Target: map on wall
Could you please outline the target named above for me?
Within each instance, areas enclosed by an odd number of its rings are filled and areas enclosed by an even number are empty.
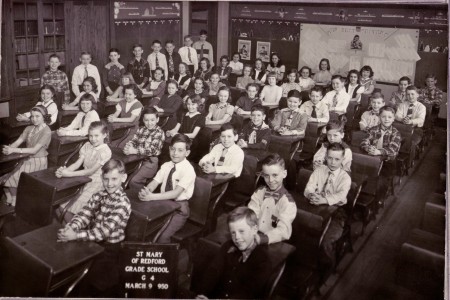
[[[358,69],[365,65],[370,65],[374,71],[374,79],[382,82],[397,83],[400,77],[407,76],[414,80],[416,62],[421,59],[417,52],[418,46],[419,31],[415,29],[352,26],[307,24],[301,24],[300,37],[299,68],[305,65],[311,67],[314,73],[318,71],[319,61],[323,58],[329,58],[331,67],[331,73],[345,75],[352,69]]]
[[[179,18],[181,14],[181,10],[180,3],[176,2],[137,1],[116,1],[113,3],[114,9],[114,20],[140,20],[163,19],[168,19]]]

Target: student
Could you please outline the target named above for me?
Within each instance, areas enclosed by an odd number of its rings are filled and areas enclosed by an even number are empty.
[[[198,134],[201,129],[205,126],[205,118],[198,110],[203,101],[200,95],[194,95],[186,99],[186,105],[188,112],[182,116],[181,121],[171,130],[166,131],[166,137],[172,137],[179,133],[185,134],[187,136],[192,140],[194,140]],[[194,142],[191,149],[194,150]]]
[[[334,112],[340,115],[345,114],[350,100],[350,96],[345,90],[344,85],[345,79],[340,75],[334,75],[331,81],[333,90],[327,93],[323,99],[322,102],[328,106],[329,112]]]
[[[227,86],[230,86],[229,77],[232,71],[232,69],[233,68],[229,67],[229,60],[228,56],[224,55],[220,57],[220,65],[217,66],[213,68],[213,72],[219,74],[220,82],[221,82]]]
[[[191,74],[186,63],[183,62],[179,64],[178,69],[178,73],[176,73],[172,79],[176,81],[178,85],[179,89],[179,95],[183,95],[189,86],[191,81]]]
[[[217,93],[219,102],[209,106],[209,111],[206,117],[206,125],[215,125],[219,124],[219,125],[227,123],[232,120],[231,119],[234,111],[234,107],[228,103],[230,96],[230,91],[228,87],[220,87],[218,94]]]
[[[200,60],[199,67],[193,77],[196,78],[201,78],[205,81],[209,81],[209,79],[211,75],[211,67],[210,62],[207,58],[203,58]]]
[[[252,75],[252,79],[254,79],[255,83],[259,84],[260,85],[264,85],[266,81],[266,72],[265,67],[261,59],[259,58],[255,60],[255,63]]]
[[[175,126],[176,122],[176,114],[179,110],[182,104],[182,99],[177,93],[178,89],[178,85],[176,81],[170,79],[167,83],[167,93],[163,95],[161,99],[157,105],[153,106],[158,112],[163,113],[163,112],[171,115],[170,121],[166,124],[166,128],[170,128],[171,129]]]
[[[282,91],[282,97],[287,97],[288,93],[292,90],[296,90],[300,92],[302,91],[299,83],[298,82],[298,74],[296,69],[291,69],[288,74],[287,77],[288,82],[286,82],[281,85]]]
[[[117,89],[111,96],[106,96],[106,100],[110,102],[118,102],[124,99],[124,86],[131,85],[136,85],[136,83],[134,80],[133,75],[129,72],[127,72],[121,76],[120,86]],[[139,100],[142,96],[142,91],[138,88],[138,93],[137,97]]]
[[[246,88],[248,84],[253,83],[254,81],[251,76],[252,70],[252,66],[250,65],[245,65],[243,70],[243,74],[244,75],[237,77],[236,86],[237,88],[244,89]]]
[[[194,74],[195,72],[198,68],[198,59],[197,52],[192,46],[192,42],[193,44],[192,38],[190,35],[186,35],[185,37],[184,35],[184,46],[180,48],[178,52],[180,55],[182,62],[184,62],[188,67],[190,74]]]
[[[48,62],[49,68],[42,76],[41,81],[41,87],[45,85],[50,85],[54,88],[56,93],[56,97],[59,101],[57,102],[64,104],[68,104],[70,101],[70,92],[67,74],[57,68],[62,64],[60,58],[57,54],[53,54],[49,56]]]
[[[210,78],[210,82],[208,83],[209,91],[209,95],[212,96],[216,96],[221,87],[226,87],[226,85],[224,83],[220,82],[220,77],[219,73],[212,73]]]
[[[284,78],[285,70],[285,66],[282,61],[278,53],[274,52],[272,52],[270,56],[270,61],[268,67],[267,65],[266,73],[273,72],[276,74],[276,81],[277,85],[281,84],[281,83]]]
[[[401,103],[407,102],[406,93],[406,88],[411,85],[411,80],[408,76],[404,76],[399,79],[398,90],[393,92],[390,100],[388,104],[396,109]]]
[[[207,40],[206,42],[207,36],[207,31],[203,29],[201,29],[199,35],[199,40],[194,43],[192,47],[196,50],[198,56],[198,60],[201,61],[202,57],[207,59],[211,62],[211,66],[214,66],[214,51],[212,45]]]
[[[276,80],[277,76],[275,72],[271,72],[267,74],[267,79],[268,83],[269,84],[264,86],[260,94],[260,98],[262,102],[263,106],[266,105],[278,105],[280,100],[282,96],[282,89],[281,87],[276,85]]]
[[[186,101],[189,97],[190,98],[192,99],[195,95],[199,95],[201,98],[201,103],[199,104],[198,111],[203,114],[205,113],[205,104],[208,97],[209,96],[208,87],[207,83],[200,77],[194,79],[194,88],[187,91],[186,95],[183,99],[183,101],[186,105]]]
[[[299,84],[302,92],[303,91],[310,91],[315,85],[315,84],[314,80],[310,77],[312,73],[312,69],[307,66],[303,66],[299,71],[300,75],[301,75],[299,79]]]
[[[287,174],[284,160],[277,154],[271,154],[262,161],[262,175],[266,185],[257,189],[251,197],[248,207],[256,213],[258,220],[258,233],[257,240],[258,244],[270,244],[283,241],[289,239],[292,233],[292,223],[296,216],[297,212],[295,201],[283,185],[283,181]]]
[[[209,174],[212,173],[225,173],[232,174],[236,177],[239,177],[242,171],[244,158],[244,152],[236,143],[239,137],[234,127],[229,123],[223,124],[220,130],[220,143],[214,146],[209,153],[202,158],[199,162],[199,165],[205,173]]]
[[[41,105],[45,107],[47,111],[51,118],[49,125],[53,125],[57,120],[58,112],[58,108],[55,102],[54,103],[54,98],[56,93],[54,88],[50,85],[43,85],[40,89],[39,93],[40,97],[40,101],[36,102],[36,106]],[[26,122],[30,121],[31,112],[27,112],[23,114],[19,113],[16,117],[16,120],[20,122]]]
[[[314,79],[315,84],[320,86],[325,87],[330,85],[332,79],[332,75],[330,71],[330,63],[328,59],[324,58],[323,57],[319,63],[319,70],[318,72],[314,74],[313,81]]]
[[[96,83],[94,78],[89,76],[84,79],[83,82],[82,87],[83,85],[83,90],[71,103],[67,104],[63,104],[62,107],[63,110],[79,110],[79,102],[82,96],[85,95],[92,95],[94,98],[96,104],[98,99],[97,95],[98,87]]]
[[[340,167],[347,172],[351,172],[352,152],[348,145],[343,141],[344,135],[344,123],[337,120],[331,120],[326,126],[326,141],[322,145],[320,149],[315,153],[313,160],[313,168],[316,169],[322,166],[328,162],[326,157],[327,151],[327,147],[331,144],[341,144],[344,148],[344,157],[342,161],[342,165]]]
[[[109,56],[110,62],[105,65],[103,73],[103,84],[107,93],[107,96],[112,96],[119,87],[121,83],[121,79],[125,72],[125,67],[119,63],[120,55],[118,48],[111,48],[109,51]]]
[[[219,252],[211,261],[209,265],[204,272],[197,291],[198,293],[196,299],[214,299],[218,298],[223,299],[227,298],[232,299],[262,299],[273,268],[270,262],[267,245],[259,245],[256,241],[258,234],[258,220],[254,211],[246,207],[238,207],[231,212],[227,218],[228,227],[231,235],[231,240],[222,245]]]
[[[351,186],[351,179],[347,172],[341,168],[345,155],[345,147],[338,143],[332,143],[328,145],[326,159],[328,164],[317,167],[311,175],[304,191],[304,195],[313,206],[326,205],[339,207],[331,219],[328,229],[323,237],[320,249],[319,262],[321,273],[321,281],[324,282],[335,265],[335,255],[334,246],[336,242],[342,235],[345,221],[347,217],[346,213],[342,206],[347,203],[347,195]]]
[[[300,106],[300,113],[308,115],[308,122],[313,122],[328,123],[329,119],[329,113],[327,105],[321,101],[323,97],[323,91],[321,87],[317,86],[318,87],[313,87],[310,91],[310,96],[309,94],[310,101],[307,101]]]
[[[257,97],[257,94],[259,90],[259,85],[255,83],[249,83],[246,87],[246,95],[241,96],[236,103],[235,109],[235,113],[239,115],[248,115],[250,114],[253,107],[262,105],[262,104],[261,100]]]
[[[141,189],[146,184],[147,180],[154,177],[158,168],[158,157],[161,153],[161,152],[165,138],[163,130],[158,125],[159,120],[158,113],[153,107],[146,107],[143,111],[143,120],[144,126],[140,127],[131,140],[125,144],[123,151],[125,155],[135,155],[133,154],[144,155],[147,157],[138,171],[131,179],[129,183],[130,188]]]
[[[415,132],[421,136],[423,134],[421,130],[418,130],[418,128],[422,128],[424,124],[426,113],[426,109],[424,105],[418,101],[419,94],[418,89],[414,86],[410,86],[406,88],[406,95],[408,102],[406,102],[399,104],[396,112],[395,119],[397,121],[417,127]]]
[[[365,89],[364,94],[372,94],[374,90],[376,82],[373,78],[374,74],[374,73],[371,67],[367,65],[366,65],[361,68],[360,73],[361,77],[360,78],[360,83]]]
[[[378,92],[377,92],[372,95],[371,100],[371,108],[373,108],[369,111],[364,112],[361,117],[361,121],[359,122],[360,128],[362,131],[367,130],[371,128],[380,124],[380,118],[379,116],[380,110],[385,104],[384,95]]]
[[[18,139],[10,145],[4,145],[1,152],[5,155],[9,155],[15,153],[26,153],[31,155],[25,158],[19,168],[15,169],[6,175],[6,180],[4,184],[4,192],[6,196],[6,201],[7,205],[15,206],[18,185],[20,176],[22,172],[29,173],[45,169],[47,168],[47,149],[51,140],[51,131],[47,124],[50,123],[50,116],[45,107],[41,105],[37,105],[31,109],[29,121],[31,119],[31,125],[26,127]],[[23,148],[19,148],[25,141],[27,147]]]
[[[189,200],[193,194],[195,184],[196,174],[194,168],[186,158],[190,153],[190,146],[191,142],[189,138],[182,134],[177,134],[172,138],[169,149],[171,161],[164,163],[161,167],[158,172],[149,185],[140,190],[139,197],[140,201],[171,200],[175,201],[181,206],[175,212],[171,220],[159,237],[156,243],[170,243],[171,236],[184,226],[190,214],[189,205]],[[161,183],[161,193],[154,193],[154,191]]]
[[[288,107],[281,110],[277,113],[272,121],[272,126],[273,130],[277,132],[281,135],[300,135],[304,134],[307,124],[308,119],[308,115],[301,113],[299,108],[302,102],[300,92],[296,90],[292,90],[288,93],[288,97],[287,101]]]
[[[63,166],[58,168],[55,173],[57,178],[83,176],[87,176],[92,180],[83,187],[81,193],[68,209],[64,217],[65,221],[69,222],[75,214],[79,213],[95,193],[100,192],[103,188],[101,173],[102,166],[111,159],[112,153],[108,145],[108,127],[104,122],[96,121],[89,126],[89,141],[82,146],[79,152],[79,157],[76,162],[67,167]],[[66,205],[70,205],[71,204],[65,204],[60,207],[60,214]],[[80,169],[81,165],[84,168]]]
[[[150,66],[147,60],[143,59],[142,56],[143,52],[143,48],[141,44],[133,44],[133,52],[134,58],[128,63],[127,68],[127,72],[131,73],[134,79],[136,84],[140,89],[144,88],[147,84],[149,80],[150,76]]]
[[[79,110],[80,110],[69,126],[59,128],[57,131],[58,136],[87,136],[89,127],[91,123],[97,121],[101,121],[97,112],[94,108],[95,104],[95,99],[93,95],[89,94],[85,94],[81,96],[79,103]]]
[[[436,119],[439,112],[440,105],[443,100],[443,91],[436,87],[437,81],[435,74],[427,74],[425,79],[426,87],[421,89],[419,93],[419,100],[421,103],[428,104],[432,104],[432,114]]]
[[[167,64],[166,57],[162,52],[161,54],[162,45],[161,41],[157,40],[153,40],[151,49],[152,47],[153,52],[148,55],[147,60],[149,64],[152,76],[157,68],[161,68],[163,70],[163,74],[168,74],[168,68]]]
[[[168,74],[167,78],[169,79],[173,78],[176,72],[178,72],[178,67],[181,62],[181,57],[178,52],[174,51],[175,47],[174,41],[172,40],[167,40],[165,43],[165,54],[168,67]]]
[[[265,110],[261,105],[254,105],[251,110],[251,121],[246,124],[239,135],[239,139],[237,143],[238,146],[244,149],[246,148],[251,149],[266,149],[270,141],[271,135],[271,131],[268,125],[264,121],[266,117]]]
[[[80,93],[80,89],[83,82],[85,78],[89,77],[93,77],[98,88],[97,92],[96,97],[99,98],[101,91],[101,84],[100,75],[97,67],[91,64],[92,58],[91,54],[88,52],[82,52],[80,58],[81,64],[76,67],[73,71],[71,84],[72,86],[72,90],[76,97],[78,97]]]
[[[241,59],[239,51],[232,54],[232,59],[227,66],[231,68],[231,73],[228,78],[229,84],[229,86],[236,86],[237,78],[237,77],[242,75],[243,71],[243,63],[239,61]]]
[[[103,188],[92,196],[87,203],[73,219],[63,228],[58,231],[57,238],[58,242],[79,241],[92,241],[99,242],[104,249],[103,253],[99,256],[95,258],[85,278],[80,282],[79,297],[120,297],[119,290],[119,280],[120,276],[119,265],[120,244],[125,238],[125,229],[131,213],[131,207],[129,199],[123,190],[122,185],[126,180],[125,165],[119,160],[111,159],[103,165],[101,172],[101,181]]]
[[[357,70],[353,69],[354,70],[350,70],[347,76],[347,82],[345,85],[345,90],[350,96],[350,101],[355,101],[358,103],[360,102],[361,96],[365,90],[364,86],[360,85],[359,82],[360,78],[360,74]]]
[[[150,105],[157,105],[164,94],[166,89],[166,85],[165,76],[164,70],[160,67],[158,67],[154,70],[153,75],[153,79],[147,86],[147,87],[142,90],[143,97],[147,96],[152,98],[151,102],[150,100]]]

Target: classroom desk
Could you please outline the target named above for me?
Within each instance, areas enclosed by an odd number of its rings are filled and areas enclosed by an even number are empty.
[[[165,228],[172,218],[172,214],[181,206],[177,202],[172,200],[150,201],[140,201],[138,197],[139,190],[133,189],[128,189],[126,193],[131,203],[132,214],[131,215],[126,230],[126,241],[139,241],[143,242],[148,240],[148,237],[153,236],[152,242],[155,242],[163,228]]]
[[[9,261],[6,266],[5,274],[13,274],[11,278],[5,279],[10,286],[11,294],[7,296],[39,296],[44,297],[55,291],[61,286],[66,287],[77,280],[77,279],[85,270],[89,268],[93,259],[103,252],[103,247],[94,242],[83,242],[79,241],[65,242],[57,242],[57,232],[62,226],[58,224],[51,224],[11,239],[7,238],[8,247],[6,252]],[[20,263],[24,261],[28,263],[23,268],[19,267]],[[19,268],[12,272],[8,268]],[[40,278],[33,278],[37,276]]]
[[[256,149],[244,148],[243,150],[246,155],[249,155],[257,158],[258,162],[260,162],[265,159],[268,155],[272,154],[272,153],[264,149]]]
[[[297,206],[297,218],[301,218],[304,220],[309,220],[304,224],[308,224],[308,230],[315,232],[320,235],[329,220],[337,209],[337,206],[321,205],[318,206],[310,204],[308,199],[302,195],[295,194],[294,198]]]
[[[112,158],[120,160],[125,163],[125,169],[127,174],[129,175],[136,171],[141,166],[143,161],[148,157],[144,155],[139,155],[135,154],[131,155],[126,155],[123,153],[123,149],[115,147],[111,147],[112,154]]]
[[[98,112],[100,117],[106,117],[110,115],[115,113],[116,109],[115,106],[120,102],[116,102],[103,100],[97,103],[98,108],[97,109]]]
[[[1,153],[0,154],[0,176],[10,172],[19,165],[20,161],[26,158],[32,154],[18,153],[13,153],[9,155],[5,155]]]
[[[204,126],[209,128],[214,132],[215,132],[219,131],[222,125],[223,124],[208,124]]]
[[[74,152],[78,152],[84,143],[88,141],[88,137],[84,136],[58,136],[56,132],[52,132],[51,141],[48,150],[48,162],[50,167],[62,166],[67,158]]]
[[[26,126],[32,125],[30,121],[17,121],[15,116],[12,116],[7,119],[5,126],[5,132],[7,133],[8,137],[6,141],[8,143],[14,142],[22,133]]]
[[[60,127],[65,127],[71,124],[71,123],[79,112],[79,110],[62,110],[58,112],[59,123]]]
[[[134,123],[128,122],[115,122],[113,123],[109,123],[110,141],[110,142],[118,140],[124,138],[126,138],[131,130],[135,125]]]
[[[323,128],[329,123],[321,122],[308,122],[307,126],[305,130],[305,135],[309,137],[317,137],[321,135]]]

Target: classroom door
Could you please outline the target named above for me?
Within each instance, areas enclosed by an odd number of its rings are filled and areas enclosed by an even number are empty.
[[[190,33],[193,37],[194,42],[199,39],[199,34],[200,30],[204,29],[208,32],[208,36],[207,40],[212,44],[214,50],[214,62],[217,63],[216,51],[217,53],[217,14],[218,14],[217,10],[218,6],[216,2],[191,2],[190,15]]]

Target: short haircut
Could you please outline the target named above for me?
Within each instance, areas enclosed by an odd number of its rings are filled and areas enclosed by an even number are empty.
[[[42,91],[48,89],[46,90],[50,90],[52,92],[53,96],[53,98],[56,94],[55,88],[51,85],[47,84],[45,84],[40,88],[39,93],[39,97],[42,97],[40,96]]]
[[[251,108],[251,112],[258,111],[262,112],[265,116],[266,112],[265,108],[261,105],[256,105]]]
[[[246,90],[247,90],[251,87],[255,87],[257,92],[259,91],[260,86],[258,84],[254,83],[249,83],[248,85],[247,83]]]
[[[109,139],[109,132],[108,125],[104,122],[106,121],[95,121],[90,124],[88,131],[90,131],[94,129],[100,128],[101,132],[104,134],[106,134],[105,143],[108,143]]]
[[[46,124],[50,124],[51,122],[51,116],[48,112],[47,108],[45,106],[41,105],[38,105],[31,108],[31,111],[35,111],[40,113],[43,117],[43,119]],[[30,117],[31,119],[31,116]]]
[[[256,67],[256,62],[259,61],[260,61],[262,65],[261,69],[263,72],[266,68],[265,67],[264,61],[263,63],[262,59],[259,58],[255,60],[255,65]]]
[[[80,57],[84,55],[89,55],[91,58],[92,60],[92,54],[90,52],[84,51],[82,53],[81,51]]]
[[[201,31],[200,29],[199,35],[207,35],[207,31],[203,29]]]
[[[331,79],[332,80],[338,79],[342,82],[346,81],[344,80],[346,79],[342,76],[338,74],[334,75],[333,75]]]
[[[330,70],[330,63],[329,59],[325,58],[322,58],[319,63],[319,72],[321,69],[321,63],[325,61],[326,63],[327,61],[327,70]]]
[[[350,82],[350,75],[352,74],[356,74],[357,76],[358,81],[359,81],[361,76],[360,74],[361,73],[357,71],[359,70],[353,69],[349,71],[347,77],[348,82]]]
[[[313,91],[316,92],[320,92],[323,96],[323,88],[319,86],[314,86],[310,91],[310,95]]]
[[[115,52],[120,55],[120,53],[118,49],[116,48],[110,48],[109,53],[108,51],[109,55],[111,52]]]
[[[239,61],[241,58],[241,54],[238,52],[234,52],[232,55],[233,58],[236,54],[237,55],[239,56]]]
[[[237,131],[234,126],[230,123],[227,123],[223,124],[220,128],[220,133],[221,133],[228,130],[232,130],[235,136],[236,134],[237,136]]]
[[[187,101],[186,99],[186,104],[189,99],[191,102],[191,103],[199,105],[202,104],[203,100],[202,102],[202,97],[200,95],[196,94],[195,95],[188,97]]]
[[[202,59],[201,58],[199,62],[199,66],[200,68],[200,64],[202,61],[206,61],[208,70],[211,66],[210,60],[208,58],[204,57]]]
[[[120,174],[125,174],[125,167],[124,163],[120,160],[112,158],[103,165],[102,170],[102,174],[106,174],[113,171],[113,170],[117,170]]]
[[[59,55],[58,55],[54,53],[55,54],[51,54],[48,59],[50,61],[51,58],[58,58],[56,59],[61,60]]]
[[[327,154],[329,150],[330,151],[341,151],[343,156],[345,153],[345,147],[340,143],[332,143],[327,146]]]
[[[162,72],[162,81],[166,80],[165,79],[165,74],[166,76],[164,69],[161,67],[156,67],[154,71],[156,72],[158,70]],[[153,75],[152,77],[154,77],[154,72]]]
[[[415,93],[419,93],[419,91],[417,87],[411,85],[407,87],[406,90],[406,91],[410,91],[413,90],[417,92]]]
[[[277,78],[277,74],[274,72],[269,72],[267,75],[267,79],[271,77],[276,78]]]
[[[255,212],[251,209],[245,206],[241,206],[234,209],[234,210],[230,212],[227,218],[227,223],[229,224],[240,220],[245,219],[248,225],[252,227],[257,226],[258,222],[258,219]]]
[[[143,109],[142,113],[142,117],[143,116],[147,114],[149,114],[156,115],[158,118],[158,112],[153,106],[149,107],[151,106],[147,106]]]
[[[360,71],[360,73],[361,75],[363,71],[369,71],[370,73],[369,77],[373,77],[374,75],[373,69],[368,65],[366,65],[362,67]]]
[[[184,134],[178,133],[171,139],[170,146],[172,146],[176,143],[185,143],[187,151],[188,150],[190,150],[191,144],[192,143],[190,138]]]
[[[371,95],[371,100],[376,99],[381,99],[379,98],[383,99],[384,102],[384,95],[380,92],[376,92]]]
[[[179,85],[178,87],[178,82],[172,79],[171,79],[167,81],[167,86],[170,84],[174,84],[178,90]]]
[[[190,35],[185,35],[183,38],[184,41],[189,38],[190,39],[192,40],[192,36]]]
[[[399,83],[402,81],[407,81],[409,85],[410,84],[412,83],[412,82],[410,78],[406,76],[404,76],[399,79]]]
[[[262,166],[267,166],[278,165],[284,169],[285,169],[285,162],[284,160],[279,154],[275,153],[267,156],[262,162]]]
[[[138,47],[142,49],[143,49],[143,48],[142,44],[138,43],[136,45],[135,43],[132,47],[132,50],[136,50],[134,49]]]
[[[425,79],[431,78],[436,80],[436,75],[432,73],[428,73],[425,77]]]
[[[160,40],[153,40],[152,42],[152,46],[155,44],[160,44],[161,45],[162,44]]]
[[[93,95],[85,93],[82,95],[81,96],[78,105],[81,112],[81,102],[86,101],[90,101],[92,104],[91,110],[94,110],[96,107],[96,101]]]
[[[312,69],[311,68],[307,66],[303,66],[299,71],[300,75],[304,69],[308,70],[309,71],[309,75],[311,75],[312,71]]]
[[[189,68],[187,64],[183,62],[182,62],[178,65],[178,69],[180,65],[184,65],[186,74],[187,75],[190,77],[192,77],[193,74],[191,74]]]
[[[90,83],[92,87],[92,91],[95,93],[99,92],[98,91],[98,86],[94,78],[90,76],[86,77],[83,81],[84,84],[84,82],[88,82]]]
[[[384,106],[380,108],[379,113],[380,114],[384,112],[384,111],[388,111],[395,115],[395,109],[393,107],[389,106]]]
[[[169,44],[173,44],[174,46],[174,41],[170,39],[165,41],[165,45]]]
[[[228,62],[230,60],[228,56],[227,55],[223,55],[220,57],[220,61],[223,61],[221,60],[226,59]]]
[[[326,126],[326,131],[328,132],[330,130],[337,130],[342,133],[344,133],[344,123],[338,120],[331,120]]]
[[[228,101],[232,100],[230,99],[231,97],[231,92],[229,87],[227,86],[223,86],[221,87],[220,87],[217,94],[222,91],[227,91],[229,95],[229,97]]]
[[[294,98],[299,98],[301,101],[302,97],[301,94],[298,90],[294,89],[292,91],[291,89],[288,93],[287,98],[296,97]]]

